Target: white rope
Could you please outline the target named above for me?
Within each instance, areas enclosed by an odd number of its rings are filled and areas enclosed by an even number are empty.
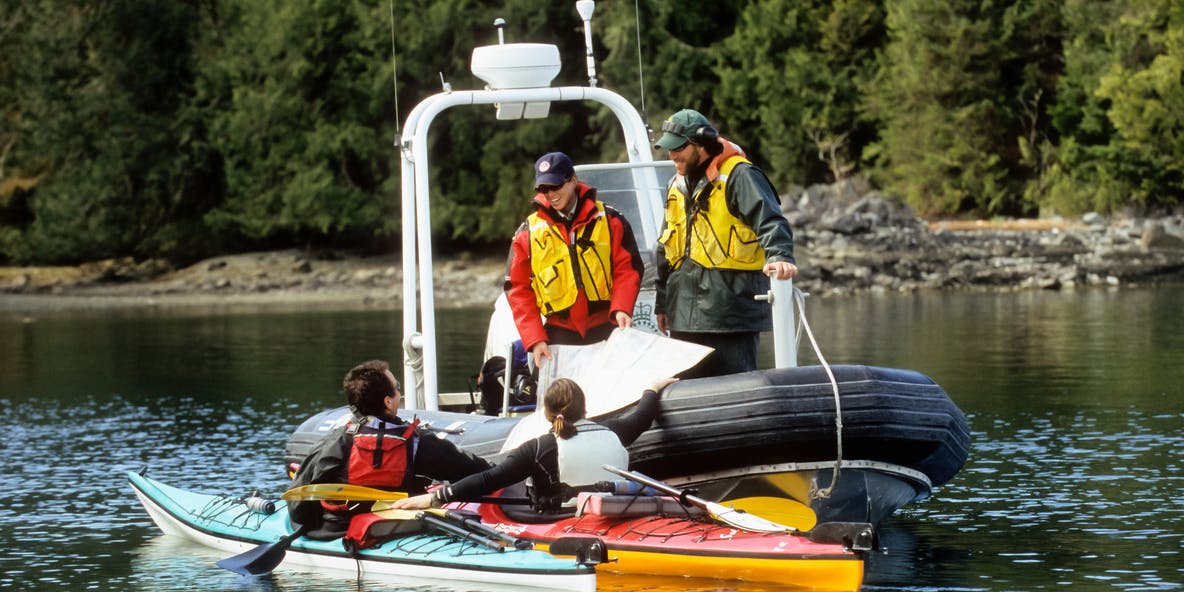
[[[425,403],[423,395],[424,376],[423,375],[423,354],[421,350],[413,345],[413,340],[421,335],[417,331],[406,336],[403,342],[404,364],[413,370],[413,374],[416,383],[411,391],[416,398],[417,404],[417,408],[422,409]],[[406,397],[406,392],[407,385],[404,385],[404,397]]]
[[[809,339],[816,356],[824,369],[831,383],[835,403],[836,447],[837,454],[833,470],[832,480],[829,486],[811,493],[811,499],[825,499],[831,495],[839,479],[842,462],[842,414],[838,384],[833,372],[823,356],[806,318],[804,307],[805,294],[795,286],[794,294],[799,314],[799,326],[803,328]],[[801,332],[799,330],[798,335],[799,341]]]

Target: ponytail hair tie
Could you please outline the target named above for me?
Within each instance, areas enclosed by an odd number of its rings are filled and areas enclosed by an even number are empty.
[[[556,420],[563,420],[565,419],[563,413],[562,415],[561,413],[556,415]]]

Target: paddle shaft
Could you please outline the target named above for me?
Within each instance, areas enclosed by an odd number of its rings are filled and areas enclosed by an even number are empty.
[[[415,510],[384,508],[373,510],[376,514],[396,520],[418,519],[432,516],[452,522],[458,527],[474,533],[490,540],[502,542],[520,550],[533,548],[533,543],[527,539],[515,538],[490,526],[483,523],[477,518],[473,518],[457,511],[433,508],[434,509]]]
[[[428,524],[442,531],[453,535],[485,546],[496,551],[500,552],[504,551],[505,547],[497,541],[478,533],[470,531],[445,519],[424,512],[420,514],[421,519]]]
[[[513,546],[514,548],[522,550],[532,548],[533,544],[529,540],[513,537],[490,526],[483,523],[478,519],[472,518],[458,512],[447,510],[442,510],[444,517],[448,519],[461,524],[470,529],[481,532],[494,539]]]
[[[769,533],[780,532],[795,532],[794,528],[767,520],[758,516],[703,499],[641,474],[624,470],[608,465],[601,465],[605,470],[671,495],[677,497],[682,503],[696,506],[706,511],[712,518],[735,528],[748,531]]]
[[[390,491],[362,486],[340,483],[319,483],[291,488],[283,493],[282,499],[289,501],[318,501],[325,500],[348,501],[392,501],[408,497],[407,492]],[[521,505],[528,505],[533,502],[528,498],[478,497],[476,498],[456,501],[475,503],[491,503]]]
[[[602,468],[620,476],[624,477],[685,501],[704,509],[709,509],[708,506],[713,503],[673,487],[663,482],[648,477],[642,474],[621,469],[608,465],[603,465]]]

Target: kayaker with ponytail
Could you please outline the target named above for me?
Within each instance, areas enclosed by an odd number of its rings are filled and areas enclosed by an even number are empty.
[[[528,490],[535,509],[544,512],[554,512],[568,506],[579,490],[590,490],[596,482],[618,479],[616,475],[603,470],[600,466],[607,464],[624,468],[628,466],[628,454],[625,448],[652,424],[659,411],[659,391],[678,379],[670,378],[658,380],[644,392],[638,404],[623,415],[597,422],[586,419],[585,396],[578,383],[562,377],[551,384],[544,397],[544,416],[552,427],[548,433],[523,443],[509,453],[504,461],[493,467],[437,489],[433,492],[400,500],[394,504],[394,508],[417,509],[437,507],[454,500],[475,499],[527,479]]]

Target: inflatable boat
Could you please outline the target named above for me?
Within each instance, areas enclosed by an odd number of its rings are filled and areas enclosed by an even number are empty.
[[[680,381],[662,392],[660,420],[629,447],[633,467],[673,484],[694,487],[705,497],[718,501],[747,496],[781,496],[811,505],[821,522],[878,522],[903,505],[924,498],[959,471],[969,455],[970,441],[966,418],[941,387],[921,372],[859,365],[797,367],[798,325],[810,331],[801,307],[805,297],[787,280],[773,280],[767,299],[772,310],[775,368],[728,376]],[[576,2],[586,33],[589,86],[552,87],[551,82],[561,68],[556,45],[505,42],[499,28],[499,44],[474,48],[471,71],[486,83],[485,90],[446,90],[423,99],[408,115],[400,140],[402,217],[402,385],[406,385],[404,417],[416,416],[465,449],[495,461],[519,417],[450,412],[445,395],[439,392],[430,207],[448,196],[432,195],[429,170],[429,130],[433,121],[454,107],[485,107],[501,122],[548,115],[552,103],[581,102],[612,112],[620,125],[626,162],[576,164],[579,179],[598,188],[598,197],[628,219],[643,252],[656,245],[663,218],[664,188],[673,171],[672,162],[653,160],[651,130],[633,105],[616,93],[596,85],[590,30],[594,1]],[[303,422],[287,442],[285,458],[289,471],[331,427],[347,420],[345,407],[319,413]],[[474,370],[499,353],[510,359],[516,333],[502,297],[490,323],[484,359],[471,361]],[[633,317],[634,328],[655,332],[653,268],[647,269]]]
[[[938,384],[916,371],[841,364],[831,367],[838,386],[839,423],[831,380],[820,366],[772,369],[728,376],[680,381],[663,391],[658,422],[629,447],[632,468],[675,485],[695,487],[703,497],[717,501],[760,495],[789,497],[813,507],[820,522],[878,522],[906,503],[922,500],[957,473],[968,457],[970,440],[966,418]],[[520,419],[444,411],[408,410],[443,438],[450,439],[466,451],[497,461],[506,438]],[[290,472],[299,464],[314,443],[350,416],[346,406],[316,414],[302,423],[289,438],[284,456]]]

